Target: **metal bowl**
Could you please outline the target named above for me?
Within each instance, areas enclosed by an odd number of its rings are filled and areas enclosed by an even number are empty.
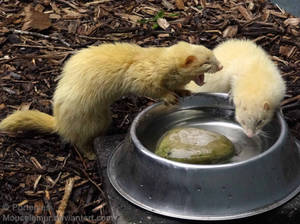
[[[107,172],[111,183],[118,192],[129,201],[149,211],[167,216],[192,220],[225,220],[246,217],[268,211],[285,203],[300,191],[300,147],[295,144],[295,140],[289,135],[287,126],[280,112],[276,113],[273,120],[263,129],[265,134],[249,138],[245,135],[240,126],[234,119],[234,109],[230,102],[227,94],[207,94],[203,93],[184,98],[177,107],[167,107],[160,103],[155,104],[147,108],[138,115],[133,122],[128,137],[116,150],[109,159]],[[234,143],[236,154],[230,161],[224,164],[204,165],[187,164],[168,160],[160,157],[153,153],[159,138],[168,130],[180,126],[190,126],[199,127],[223,134]]]

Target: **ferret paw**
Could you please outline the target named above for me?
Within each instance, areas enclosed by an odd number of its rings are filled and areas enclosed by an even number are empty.
[[[178,95],[174,93],[172,95],[171,93],[167,95],[163,98],[165,105],[169,106],[170,105],[175,105],[179,103],[179,97]]]
[[[94,160],[96,159],[96,155],[94,151],[92,146],[89,144],[87,145],[83,145],[85,146],[79,147],[77,148],[81,155],[85,158],[89,160]]]
[[[89,160],[95,160],[96,158],[96,154],[93,152],[86,152],[86,154],[85,152],[83,156]]]
[[[191,96],[192,94],[192,92],[188,90],[184,89],[177,89],[179,90],[175,90],[176,94],[177,94],[181,97]]]

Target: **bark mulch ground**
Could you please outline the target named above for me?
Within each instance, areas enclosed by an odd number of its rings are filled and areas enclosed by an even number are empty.
[[[124,0],[115,1],[109,0],[82,1],[76,0],[36,0],[32,1],[0,0],[0,120],[16,109],[35,109],[52,114],[51,99],[63,64],[74,51],[90,45],[97,45],[101,43],[120,41],[133,42],[143,46],[167,46],[181,40],[196,44],[203,44],[211,49],[226,38],[248,38],[253,40],[267,51],[280,69],[288,87],[287,96],[283,103],[285,117],[292,133],[300,139],[300,19],[289,15],[280,8],[264,0],[248,0],[244,1],[228,0],[221,1],[195,0],[134,0],[130,1]],[[43,135],[36,133],[20,133],[16,135],[0,134],[0,212],[3,222],[5,217],[23,223],[52,223],[56,215],[64,215],[69,218],[77,218],[77,220],[64,220],[65,223],[109,223],[109,210],[102,187],[102,181],[97,171],[96,162],[83,160],[74,147],[63,143],[56,134]],[[125,133],[135,115],[148,105],[154,103],[151,99],[132,96],[126,96],[112,105],[113,123],[108,134]],[[67,208],[60,202],[63,198],[67,204]],[[45,217],[40,220],[34,220],[33,217]],[[68,190],[73,189],[69,199]]]

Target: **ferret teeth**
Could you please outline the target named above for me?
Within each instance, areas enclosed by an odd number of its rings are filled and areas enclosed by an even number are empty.
[[[200,76],[196,76],[194,80],[195,83],[200,86],[204,84],[204,75],[198,75]]]

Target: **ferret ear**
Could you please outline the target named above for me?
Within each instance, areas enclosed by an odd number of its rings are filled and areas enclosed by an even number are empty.
[[[267,111],[270,110],[270,104],[267,102],[265,102],[263,107],[265,108],[263,109]]]
[[[191,55],[187,57],[186,57],[185,61],[183,65],[183,67],[188,67],[189,66],[197,60],[196,56]]]

